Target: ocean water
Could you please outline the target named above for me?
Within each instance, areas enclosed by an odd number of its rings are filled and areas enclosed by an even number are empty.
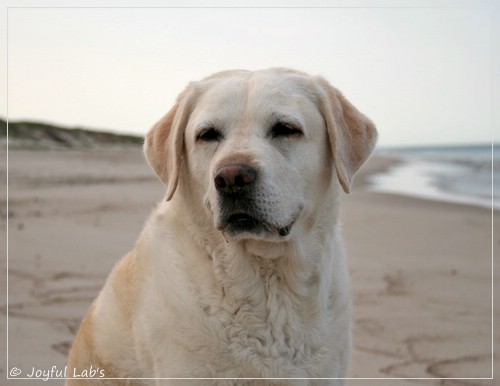
[[[489,145],[434,147],[386,148],[377,150],[377,154],[398,158],[403,162],[393,167],[386,173],[375,175],[371,178],[371,189],[376,191],[422,198],[426,199],[500,209],[500,145]]]

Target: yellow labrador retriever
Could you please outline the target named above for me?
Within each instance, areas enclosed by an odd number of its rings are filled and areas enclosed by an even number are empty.
[[[144,148],[149,163],[166,186],[166,200],[160,203],[147,222],[134,250],[117,264],[81,325],[69,358],[67,385],[87,384],[86,377],[105,377],[110,385],[342,385],[345,378],[350,350],[350,298],[346,263],[339,231],[339,198],[341,189],[349,193],[353,176],[370,154],[376,140],[376,130],[373,124],[322,78],[287,69],[270,69],[259,71],[231,71],[219,73],[189,85],[179,96],[176,104],[148,133]]]

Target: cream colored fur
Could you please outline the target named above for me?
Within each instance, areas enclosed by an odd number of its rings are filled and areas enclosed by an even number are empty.
[[[147,222],[134,250],[117,264],[81,325],[68,362],[68,374],[79,373],[91,367],[101,369],[107,378],[282,378],[278,379],[106,380],[97,384],[125,385],[343,385],[345,381],[313,378],[345,378],[350,350],[350,299],[347,269],[339,229],[339,197],[341,189],[349,191],[354,174],[368,157],[375,143],[376,133],[373,124],[322,78],[284,69],[270,69],[256,72],[234,71],[219,73],[188,86],[170,111],[147,135],[145,149],[147,159],[167,188],[166,198],[156,208]],[[259,171],[254,201],[270,231],[262,233],[243,232],[232,234],[225,231],[220,199],[214,183],[214,176],[222,166],[236,163],[249,164]],[[302,134],[274,138],[269,132],[276,119],[286,119],[302,129]],[[198,138],[206,127],[214,127],[223,135],[218,141],[205,141]],[[67,380],[67,385],[95,384],[81,379]],[[292,224],[288,234],[278,234],[288,224]]]

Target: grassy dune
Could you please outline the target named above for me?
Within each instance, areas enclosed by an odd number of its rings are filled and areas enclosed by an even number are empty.
[[[127,146],[140,146],[143,140],[142,137],[130,135],[124,135],[108,132],[91,130],[79,128],[65,128],[53,125],[37,122],[28,122],[24,121],[14,122],[10,121],[8,127],[8,143],[10,148],[39,149],[72,148],[87,148],[116,146],[120,147]],[[7,122],[0,118],[0,141],[7,144]]]

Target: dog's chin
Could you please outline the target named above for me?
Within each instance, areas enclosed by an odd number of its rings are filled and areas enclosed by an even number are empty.
[[[286,225],[278,225],[249,214],[243,213],[235,213],[222,219],[217,227],[224,235],[228,241],[235,241],[248,239],[274,241],[287,241],[297,218],[295,218]]]

